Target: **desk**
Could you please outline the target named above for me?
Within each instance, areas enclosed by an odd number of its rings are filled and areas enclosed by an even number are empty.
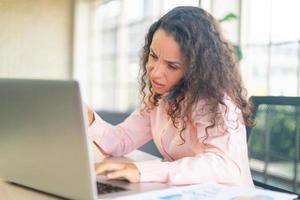
[[[56,198],[52,196],[41,193],[28,189],[26,189],[22,187],[7,183],[1,180],[0,181],[0,199],[3,200],[56,200],[60,199],[61,200],[60,198]]]
[[[295,198],[295,196],[289,196],[291,195],[272,193],[271,191],[261,190],[257,190],[249,188],[244,188],[224,186],[215,184],[211,185],[209,184],[185,186],[187,187],[182,189],[176,188],[171,188],[154,194],[155,197],[158,193],[160,197],[163,196],[167,193],[178,193],[184,191],[186,199],[191,199],[187,196],[195,193],[196,190],[198,195],[204,195],[208,199],[233,199],[230,197],[238,196],[242,196],[255,197],[257,195],[266,195],[271,197],[275,200],[290,200]],[[15,185],[0,180],[0,200],[61,200],[61,198],[56,197]],[[155,159],[156,157],[146,153],[137,150],[125,156],[133,160],[146,160]],[[96,162],[103,158],[103,155],[99,152],[95,146],[93,146],[93,150],[94,158],[95,162]],[[156,198],[151,198],[151,193],[145,194],[141,193],[139,194],[146,195],[148,199],[158,199]],[[134,197],[135,200],[146,199],[141,196],[139,197]],[[133,197],[127,197],[126,200],[131,200]]]
[[[56,197],[52,196],[39,192],[19,186],[12,184],[6,182],[0,179],[0,200],[61,200],[61,198]],[[141,161],[144,160],[155,159],[156,157],[146,153],[136,150],[126,156],[127,157],[133,160],[137,160]],[[96,147],[97,146],[93,145],[93,152],[95,163],[103,158],[103,156],[100,152]]]

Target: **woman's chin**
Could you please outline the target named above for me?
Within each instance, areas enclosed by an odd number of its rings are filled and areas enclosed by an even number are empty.
[[[158,94],[162,95],[166,93],[164,90],[157,89],[153,88],[153,91],[157,94]]]

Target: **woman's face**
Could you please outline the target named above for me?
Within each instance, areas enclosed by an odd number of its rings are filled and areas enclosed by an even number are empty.
[[[184,66],[183,59],[179,44],[175,40],[172,35],[169,34],[165,31],[159,28],[154,34],[150,48],[150,52],[148,56],[148,60],[146,68],[147,68],[147,73],[154,91],[159,94],[165,94],[169,92],[171,88],[177,84],[182,78],[184,73]]]

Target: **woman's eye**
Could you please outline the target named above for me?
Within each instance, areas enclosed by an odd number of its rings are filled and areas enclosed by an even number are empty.
[[[177,70],[178,68],[179,67],[169,64],[168,67],[172,70]]]
[[[157,56],[152,53],[149,54],[151,58],[157,58],[155,57]]]

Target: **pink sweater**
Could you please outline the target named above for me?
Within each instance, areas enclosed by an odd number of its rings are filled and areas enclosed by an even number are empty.
[[[144,144],[152,139],[165,160],[160,159],[135,163],[139,170],[141,175],[140,182],[167,182],[171,184],[187,184],[202,183],[212,181],[219,183],[233,185],[249,186],[253,187],[253,184],[249,168],[246,138],[246,130],[242,120],[241,111],[229,100],[225,100],[225,104],[229,107],[225,112],[225,107],[220,105],[220,119],[216,127],[208,129],[208,136],[204,141],[205,133],[205,128],[210,125],[208,118],[203,108],[204,102],[199,102],[192,115],[193,126],[189,123],[183,133],[185,143],[181,145],[182,141],[177,130],[173,125],[167,114],[166,109],[167,103],[162,99],[157,106],[150,113],[144,114],[140,114],[140,108],[136,110],[123,122],[115,126],[109,124],[96,115],[95,120],[88,129],[88,134],[104,151],[113,156],[121,156],[128,153]]]

